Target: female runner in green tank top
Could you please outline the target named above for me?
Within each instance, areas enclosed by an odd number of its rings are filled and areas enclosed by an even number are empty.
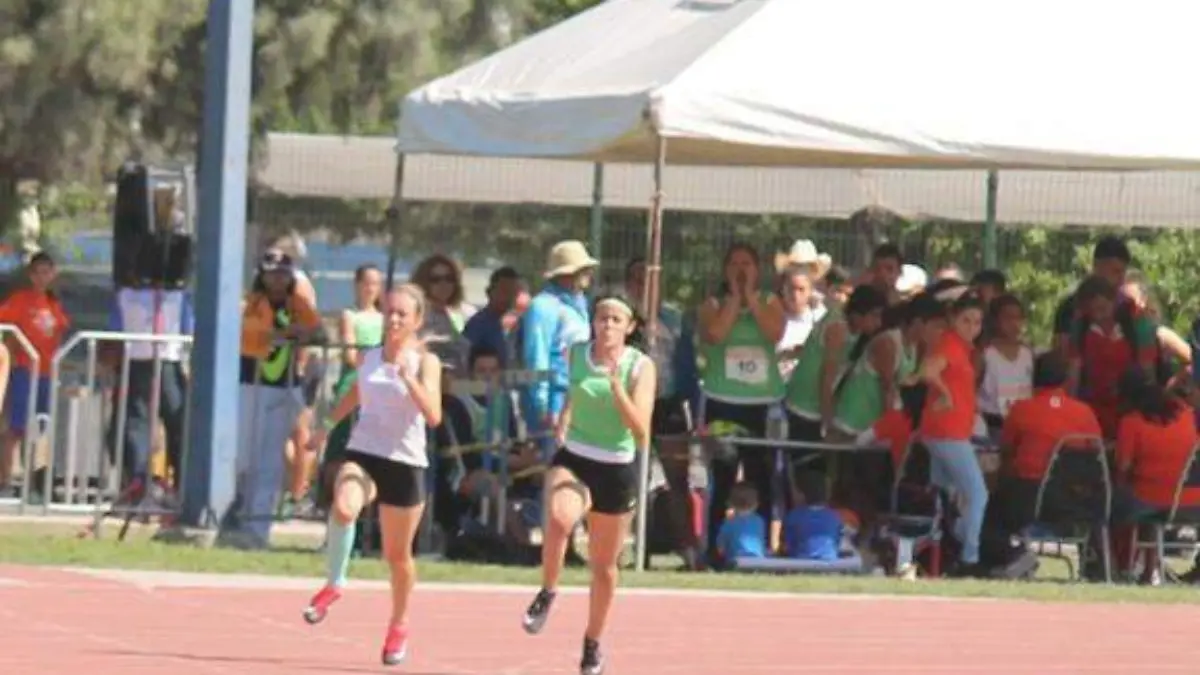
[[[635,327],[634,311],[629,302],[616,296],[598,299],[593,314],[593,341],[572,346],[568,360],[568,398],[558,431],[560,446],[545,477],[545,530],[542,548],[542,587],[523,616],[523,628],[530,634],[537,634],[543,628],[555,598],[569,538],[580,518],[587,517],[588,557],[592,575],[589,611],[580,666],[581,675],[601,675],[605,664],[598,647],[616,591],[618,563],[638,496],[637,453],[648,451],[658,375],[653,360],[625,343]]]
[[[860,355],[866,344],[862,340],[875,332],[882,322],[882,314],[887,304],[887,296],[873,286],[862,285],[853,291],[842,309],[832,309],[813,331],[788,383],[786,402],[789,420],[789,435],[792,440],[804,442],[819,442],[825,439],[827,431],[832,428],[836,409],[836,390],[857,345]]]
[[[363,264],[356,269],[354,275],[356,301],[354,306],[343,311],[340,321],[339,334],[343,345],[341,371],[334,387],[333,401],[340,400],[347,392],[355,380],[359,349],[377,346],[382,343],[383,329],[383,315],[380,310],[382,294],[382,274],[378,267],[372,264]],[[322,481],[322,497],[332,494],[328,481],[337,471],[337,464],[345,450],[357,413],[352,413],[329,432],[325,445],[321,475],[327,479]]]
[[[783,398],[784,386],[774,349],[783,333],[786,321],[781,301],[775,294],[762,291],[760,285],[760,263],[757,251],[746,244],[733,244],[726,252],[723,264],[724,279],[716,295],[707,299],[698,312],[700,375],[703,397],[703,421],[711,433],[719,433],[723,427],[753,438],[765,438],[768,409]],[[708,517],[708,546],[710,554],[715,552],[716,536],[724,520],[729,496],[737,477],[737,462],[741,463],[746,480],[753,484],[759,496],[759,512],[767,523],[771,522],[773,499],[773,456],[762,448],[738,448],[738,462],[712,461],[712,483]]]

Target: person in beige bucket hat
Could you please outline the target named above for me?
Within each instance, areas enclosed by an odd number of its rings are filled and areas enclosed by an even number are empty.
[[[550,249],[544,279],[554,279],[564,277],[587,277],[583,289],[587,287],[592,272],[600,263],[590,255],[583,243],[575,240],[561,241]]]
[[[599,262],[590,255],[583,243],[575,240],[566,240],[556,244],[550,249],[544,274],[547,284],[532,300],[522,319],[519,340],[523,368],[533,371],[550,371],[550,379],[530,385],[522,393],[522,408],[531,432],[550,434],[565,404],[567,385],[568,364],[565,356],[571,346],[591,338],[590,314],[586,292],[591,283],[593,273]]]

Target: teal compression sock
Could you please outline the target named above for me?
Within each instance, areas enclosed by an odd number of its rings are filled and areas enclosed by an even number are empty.
[[[356,522],[345,525],[338,522],[331,515],[327,528],[326,556],[327,568],[327,580],[330,585],[340,588],[345,586],[347,581],[346,574],[353,546],[356,529]]]

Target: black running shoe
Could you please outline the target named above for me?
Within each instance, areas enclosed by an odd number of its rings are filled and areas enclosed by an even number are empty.
[[[604,659],[600,651],[599,642],[588,638],[584,639],[583,649],[580,666],[580,675],[601,675],[604,671]]]
[[[527,609],[523,617],[523,628],[528,634],[533,635],[540,633],[546,622],[556,596],[555,592],[543,588],[538,593]]]

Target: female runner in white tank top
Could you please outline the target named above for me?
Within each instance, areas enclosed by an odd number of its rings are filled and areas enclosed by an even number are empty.
[[[339,401],[327,420],[327,430],[358,408],[360,416],[351,433],[344,462],[337,473],[327,535],[328,582],[310,602],[304,617],[312,624],[323,619],[330,606],[340,598],[353,540],[353,526],[363,508],[377,499],[384,557],[391,570],[392,610],[381,657],[386,666],[403,662],[408,648],[407,607],[416,576],[412,548],[425,504],[425,473],[427,466],[427,427],[441,424],[441,362],[416,338],[425,312],[425,298],[417,286],[403,285],[388,293],[384,310],[383,347],[360,352],[356,383]]]

